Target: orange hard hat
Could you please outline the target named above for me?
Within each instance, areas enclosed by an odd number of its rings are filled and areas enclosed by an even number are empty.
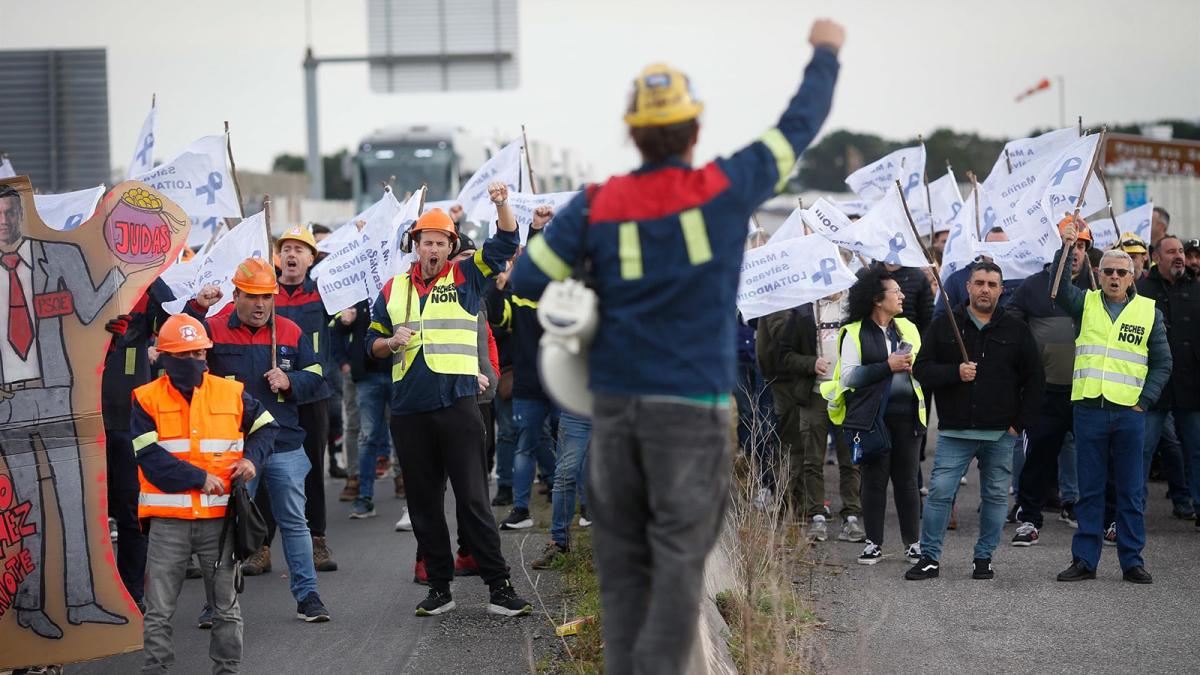
[[[278,292],[275,270],[269,262],[261,258],[248,258],[238,264],[232,279],[232,284],[243,292],[253,294],[273,294]]]
[[[458,234],[453,221],[447,213],[438,208],[433,208],[421,215],[420,217],[412,227],[409,234],[415,236],[418,232],[427,230],[443,232],[451,238],[453,244],[458,238]]]
[[[186,314],[177,314],[169,317],[163,324],[158,332],[157,347],[158,351],[172,354],[211,348],[213,344],[204,327],[196,318]]]
[[[1077,239],[1087,242],[1089,248],[1093,245],[1094,241],[1090,231],[1085,221],[1081,218],[1075,217],[1077,232]],[[1065,227],[1072,222],[1073,217],[1069,215],[1061,220],[1058,225],[1060,235]]]

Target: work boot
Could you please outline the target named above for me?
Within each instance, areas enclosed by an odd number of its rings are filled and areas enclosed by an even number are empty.
[[[402,473],[396,472],[394,478],[394,483],[395,497],[399,499],[406,499],[406,493]]]
[[[332,550],[328,547],[326,537],[322,536],[312,536],[313,552],[313,560],[316,571],[326,572],[337,571],[338,567],[337,563],[332,557]]]
[[[270,548],[267,546],[263,546],[260,551],[252,555],[244,563],[242,567],[242,576],[256,576],[270,572],[272,570]]]
[[[345,485],[339,496],[339,502],[353,502],[359,495],[359,478],[355,476],[348,477]]]

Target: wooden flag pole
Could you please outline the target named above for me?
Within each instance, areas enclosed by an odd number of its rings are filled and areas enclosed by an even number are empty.
[[[1082,202],[1085,197],[1087,188],[1091,177],[1094,172],[1101,152],[1102,152],[1107,131],[1107,124],[1101,129],[1096,149],[1090,163],[1075,204],[1074,212],[1070,214],[1073,221],[1078,220]],[[1065,259],[1070,246],[1064,243],[1053,279],[1049,295],[1052,300],[1056,299],[1063,272]]]
[[[1004,154],[1005,160],[1008,173],[1011,175],[1012,171],[1012,166],[1010,157],[1009,152],[1007,148],[1004,148]]]
[[[978,241],[983,242],[983,237],[981,233],[978,184],[976,176],[973,171],[968,171],[967,176],[972,183],[975,214],[974,221]]]
[[[271,324],[271,365],[272,369],[277,368],[277,334],[276,319],[274,297],[272,297],[270,322]],[[265,194],[263,200],[264,222],[268,245],[270,245],[271,235],[271,199],[269,194]],[[271,262],[268,256],[268,262]]]
[[[531,160],[531,156],[529,152],[528,141],[525,125],[521,125],[523,141],[523,150],[525,154],[526,163],[531,183],[530,190],[532,194],[537,194],[536,182]]]
[[[1112,202],[1107,185],[1106,179],[1101,168],[1102,167],[1096,166],[1096,175],[1103,189],[1107,203],[1107,209],[1109,217],[1112,222],[1116,236],[1113,247],[1114,249],[1119,247],[1121,235],[1112,206]]]
[[[896,184],[907,220],[913,233],[927,260],[935,271],[934,277],[938,290],[947,309],[946,315],[949,319],[964,363],[969,362],[969,357],[948,297],[941,282],[939,269],[928,249],[921,240],[907,204],[900,181],[896,180]]]
[[[411,318],[412,299],[414,287],[414,284],[411,278],[411,269],[410,272],[410,278],[407,287],[405,302],[405,310],[403,326],[407,327]],[[428,184],[422,183],[418,209],[418,216],[423,214]],[[400,349],[400,358],[402,371],[407,368],[407,352],[406,347]]]
[[[240,216],[244,219],[245,215],[243,204],[243,200],[237,175],[236,165],[235,165],[231,147],[231,138],[229,128],[229,122],[225,120],[224,126],[227,143],[227,155],[230,166],[230,174],[234,184],[235,193],[237,198]],[[268,242],[269,240],[269,231],[268,233]]]

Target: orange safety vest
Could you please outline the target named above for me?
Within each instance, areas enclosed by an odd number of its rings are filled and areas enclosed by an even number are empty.
[[[142,447],[149,442],[154,442],[177,458],[221,478],[225,487],[225,495],[205,495],[199,489],[181,493],[164,493],[147,480],[139,468],[140,491],[138,505],[138,518],[162,517],[184,519],[223,518],[228,500],[232,465],[243,457],[244,440],[241,428],[243,413],[243,383],[213,376],[205,372],[200,386],[195,388],[190,404],[170,383],[168,377],[163,376],[134,390],[133,395],[144,411],[155,421],[157,437],[134,445]]]

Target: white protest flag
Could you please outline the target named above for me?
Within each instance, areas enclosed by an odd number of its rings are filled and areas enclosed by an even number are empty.
[[[933,219],[933,229],[935,233],[949,230],[951,221],[960,211],[963,207],[962,197],[953,172],[948,168],[946,174],[929,183],[929,197],[932,202],[928,211]]]
[[[791,213],[774,233],[770,237],[768,241],[775,243],[803,236],[806,234],[802,215],[802,209],[798,208]]]
[[[97,204],[104,194],[106,187],[102,184],[94,188],[58,194],[34,195],[35,208],[45,224],[55,230],[66,231],[75,229],[94,214]]]
[[[571,191],[541,194],[521,193],[509,192],[508,201],[518,225],[520,243],[523,247],[527,242],[534,212],[538,206],[548,205],[557,213],[573,198],[578,195],[579,191]],[[495,208],[492,204],[492,221],[489,228],[489,237],[495,235],[498,229],[495,220]],[[481,245],[482,241],[475,244]]]
[[[976,245],[976,253],[988,257],[1001,268],[1003,277],[1007,281],[1024,279],[1040,271],[1046,262],[1037,248],[1036,243],[1029,240],[1017,240],[981,242]]]
[[[836,246],[820,235],[814,234],[775,242],[747,251],[744,255],[736,298],[738,308],[747,320],[814,301],[849,288],[855,283],[856,277],[845,265]]]
[[[145,120],[137,141],[133,155],[131,159],[127,176],[132,179],[136,176],[149,172],[153,167],[153,156],[155,140],[156,116],[156,107],[152,107]]]
[[[422,214],[431,210],[427,202],[422,210],[420,190],[411,195],[408,200],[404,203],[396,221],[392,236],[387,243],[387,248],[390,252],[389,257],[390,275],[395,276],[408,270],[418,258],[415,247],[415,242],[410,252],[406,253],[401,249],[404,239],[403,235],[410,230]]]
[[[872,202],[883,198],[896,180],[900,180],[911,209],[925,209],[923,189],[918,190],[922,185],[926,161],[926,152],[923,144],[917,146],[896,150],[877,161],[861,168],[849,175],[844,182],[864,200]]]
[[[831,202],[836,208],[848,217],[861,217],[869,210],[871,203],[861,199],[850,200],[835,202]]]
[[[474,222],[489,222],[495,220],[495,211],[488,194],[488,185],[493,182],[502,181],[508,185],[510,194],[518,191],[518,187],[524,187],[530,184],[527,170],[522,159],[522,140],[518,138],[504,147],[473,174],[463,187],[456,200],[463,208],[467,219]]]
[[[203,287],[213,285],[220,287],[223,297],[210,308],[207,315],[212,316],[232,300],[233,285],[231,281],[238,265],[248,257],[270,258],[271,251],[266,234],[264,213],[260,212],[243,220],[224,235],[204,254],[196,256],[193,260],[196,272],[190,284],[185,284],[184,293],[177,293],[177,299],[163,306],[171,313],[181,312],[185,304]]]
[[[5,178],[14,177],[17,175],[12,165],[7,156],[0,156],[0,179]]]
[[[150,185],[182,208],[193,221],[187,244],[191,246],[203,245],[208,242],[223,218],[239,218],[241,214],[233,181],[227,169],[225,135],[214,135],[200,138],[171,160],[149,171],[132,178]]]
[[[1090,180],[1085,179],[1092,169],[1094,155],[1100,150],[1098,143],[1101,134],[1092,134],[1079,139],[1066,148],[1046,169],[1047,181],[1040,197],[1043,207],[1053,222],[1057,222],[1063,213],[1073,210],[1086,181],[1087,192],[1080,202],[1080,215],[1086,217],[1105,207],[1107,203],[1102,185],[1093,173]]]
[[[203,261],[203,256],[196,255],[188,260],[178,260],[161,273],[160,277],[171,290],[174,297],[189,299],[199,290],[194,287],[194,281],[199,264]],[[181,302],[177,300],[164,306],[170,311],[179,312],[187,301]],[[177,307],[176,311],[169,309],[173,306]]]
[[[822,200],[805,214],[805,219],[813,230],[824,235],[835,244],[860,253],[868,258],[908,267],[926,267],[930,264],[926,258],[905,213],[899,190],[894,186],[862,218],[852,223],[842,214],[832,214],[823,209],[829,209],[827,200]]]
[[[1093,239],[1093,246],[1098,249],[1105,249],[1112,248],[1118,241],[1118,234],[1122,235],[1129,233],[1137,235],[1148,245],[1150,240],[1153,203],[1147,203],[1116,216],[1116,224],[1109,218],[1097,219],[1088,221],[1088,228]]]
[[[1079,138],[1078,132],[1073,126],[1044,133],[1036,137],[1017,139],[1007,142],[983,184],[989,190],[995,190],[1013,172],[1030,163],[1040,161],[1059,153]]]
[[[312,269],[312,276],[316,282],[327,313],[332,314],[352,306],[363,300],[374,300],[393,272],[391,260],[394,253],[392,245],[405,208],[396,199],[392,191],[387,189],[380,200],[338,230],[350,229],[350,234],[324,259]],[[407,201],[419,203],[420,195],[419,190]]]
[[[984,226],[982,216],[978,233],[975,226],[975,193],[973,192],[959,210],[953,216],[948,223],[949,231],[943,252],[940,271],[942,281],[947,280],[952,274],[968,265],[977,256],[976,249],[979,242],[979,233],[984,233],[989,229]],[[981,185],[975,188],[980,192],[980,210],[986,210],[986,199]]]

